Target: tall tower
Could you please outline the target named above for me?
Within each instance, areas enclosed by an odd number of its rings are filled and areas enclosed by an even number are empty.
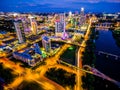
[[[57,20],[55,23],[56,26],[55,31],[56,36],[60,37],[64,37],[66,35],[65,26],[66,28],[65,19],[65,12],[64,14],[60,14],[59,16],[60,20]]]
[[[84,16],[84,8],[82,6],[80,13],[81,16]]]
[[[72,12],[70,10],[69,14],[69,18],[73,17],[72,16]]]
[[[42,44],[46,51],[46,52],[50,53],[51,47],[51,42],[50,38],[46,36],[42,36]]]
[[[26,40],[24,31],[24,27],[22,21],[21,20],[18,20],[14,21],[14,24],[16,31],[19,42],[20,43],[24,43]]]
[[[57,36],[61,36],[62,31],[62,27],[60,26],[62,26],[59,20],[58,19],[55,23],[55,35]]]
[[[80,26],[84,24],[86,20],[86,16],[84,14],[84,8],[82,7],[81,9],[79,22],[80,24]]]
[[[23,17],[25,18],[22,18],[22,20],[25,32],[31,32],[30,23],[28,18],[27,17]]]
[[[37,24],[34,17],[30,16],[27,18],[30,18],[31,28],[32,33],[35,35],[37,35]]]

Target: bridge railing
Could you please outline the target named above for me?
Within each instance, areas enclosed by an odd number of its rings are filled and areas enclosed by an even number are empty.
[[[115,57],[115,58],[117,61],[120,57],[120,56],[110,53],[102,51],[97,51],[98,55],[102,54],[108,56],[106,57],[111,56]]]
[[[84,72],[95,75],[96,76],[103,78],[109,81],[114,83],[115,84],[119,87],[120,87],[120,82],[117,81],[107,76],[96,69],[91,67],[92,66],[86,65],[84,65],[83,68],[80,68],[72,65],[60,60],[59,62],[61,63],[65,63],[64,64],[74,68],[77,70],[82,70]],[[90,71],[83,69],[86,67],[90,69]]]

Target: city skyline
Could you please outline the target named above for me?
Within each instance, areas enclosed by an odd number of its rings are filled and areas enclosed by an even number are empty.
[[[10,2],[7,0],[2,0],[0,4],[0,11],[7,12],[61,12],[76,11],[80,11],[80,8],[83,7],[85,8],[86,12],[111,12],[109,13],[114,12],[120,12],[120,10],[118,9],[120,6],[120,0],[113,0],[115,1],[109,0],[79,0],[81,1],[77,0],[59,0],[61,1],[55,0],[49,0],[51,1],[47,0],[19,0],[21,1],[15,0],[11,0]]]
[[[120,0],[66,0],[1,0],[0,7],[0,90],[111,90],[111,88],[114,90],[120,90],[120,43]]]

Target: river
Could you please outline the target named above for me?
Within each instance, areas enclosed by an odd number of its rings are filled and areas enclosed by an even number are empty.
[[[106,58],[106,57],[102,55],[98,55],[96,52],[96,62],[95,67],[100,71],[110,77],[120,82],[120,62],[119,58],[117,61],[115,58],[111,57]],[[120,56],[120,47],[117,46],[115,40],[112,35],[112,31],[108,30],[108,31],[103,30],[99,30],[99,36],[95,43],[96,45],[96,51],[102,51],[114,54]],[[110,84],[105,86],[106,87],[111,87],[112,85],[112,83],[110,83]],[[105,81],[103,80],[99,81],[102,83]],[[105,89],[103,86],[103,89],[107,90],[109,89]],[[109,83],[108,81],[107,83],[104,84],[106,84]],[[101,87],[102,89],[102,86]]]

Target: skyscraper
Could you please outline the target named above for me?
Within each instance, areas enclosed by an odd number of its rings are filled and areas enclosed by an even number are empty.
[[[55,30],[55,32],[56,36],[61,37],[63,37],[65,34],[66,33],[65,30],[66,25],[65,24],[65,12],[64,14],[60,14],[59,17],[60,19],[55,22],[55,27],[56,25]]]
[[[72,12],[70,10],[69,15],[70,19],[72,16]]]
[[[27,18],[30,18],[31,28],[32,33],[35,35],[37,35],[37,24],[34,17],[30,16]]]
[[[84,24],[86,20],[86,16],[84,14],[84,8],[81,8],[80,17],[79,22],[80,26]]]
[[[50,38],[46,36],[42,36],[42,44],[45,49],[46,52],[50,53],[51,47],[51,42]]]
[[[80,15],[83,16],[84,16],[84,8],[82,7],[80,11]]]
[[[55,35],[61,37],[63,31],[62,27],[63,29],[62,25],[59,20],[55,22]]]
[[[31,32],[31,30],[30,26],[31,26],[28,18],[27,17],[23,17],[25,18],[22,18],[22,20],[24,27],[25,33],[27,33]]]
[[[21,20],[18,20],[14,21],[14,24],[17,35],[19,42],[20,43],[24,43],[26,40],[24,31],[24,27],[22,21]]]

